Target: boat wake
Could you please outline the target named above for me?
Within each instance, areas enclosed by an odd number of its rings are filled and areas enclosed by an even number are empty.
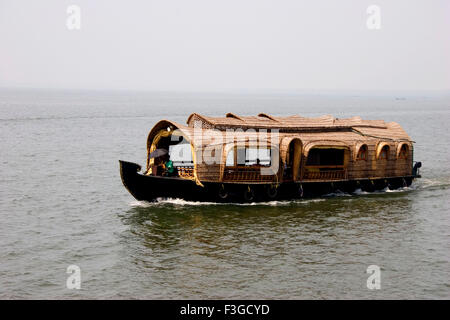
[[[450,188],[450,177],[442,177],[434,179],[425,178],[421,178],[417,183],[418,189],[432,189],[430,190],[437,189],[445,189]]]
[[[364,191],[360,189],[356,189],[354,192],[350,193],[343,192],[339,190],[335,192],[324,195],[324,197],[344,197],[366,195],[376,195],[388,193],[402,193],[414,191],[419,190],[430,190],[446,188],[450,188],[450,179],[423,179],[414,182],[409,186],[391,190],[387,187],[381,190],[371,191],[373,192]]]
[[[418,189],[418,186],[414,184],[410,185],[412,186],[404,187],[392,190],[387,187],[381,190],[372,191],[372,192],[367,191],[363,191],[361,188],[357,189],[353,192],[349,193],[347,192],[343,192],[339,190],[335,191],[335,192],[324,195],[323,197],[327,198],[340,197],[362,196],[367,195],[376,195],[388,193],[400,193],[409,192]]]
[[[240,203],[227,203],[211,202],[189,201],[177,198],[176,199],[168,198],[159,198],[155,202],[139,201],[134,201],[130,203],[130,206],[135,207],[141,207],[146,208],[162,206],[168,205],[177,206],[289,206],[295,204],[306,204],[325,201],[327,200],[323,198],[311,199],[298,199],[294,200],[272,201],[262,202]]]

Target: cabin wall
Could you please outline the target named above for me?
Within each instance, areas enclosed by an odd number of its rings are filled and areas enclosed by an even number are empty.
[[[220,164],[218,164],[208,165],[204,163],[202,164],[198,164],[197,167],[197,176],[200,181],[218,182],[220,179]]]
[[[220,173],[222,157],[222,148],[213,148],[209,149],[207,148],[195,151],[195,165],[197,177],[200,181],[209,181],[216,182],[220,180]]]
[[[397,152],[398,144],[393,142],[388,142],[389,150],[388,160],[381,159],[377,159],[377,148],[380,142],[374,140],[372,143],[367,142],[368,151],[367,160],[357,160],[356,155],[359,150],[360,145],[351,147],[350,150],[345,152],[345,158],[344,162],[347,166],[347,175],[348,179],[361,179],[387,177],[410,175],[412,170],[413,149],[412,145],[408,144],[409,149],[407,159],[397,159]],[[197,176],[200,181],[221,181],[221,167],[220,162],[212,164],[208,164],[203,161],[197,163],[196,168],[197,172]],[[302,151],[301,156],[300,177],[303,177],[305,169],[306,157]],[[199,152],[196,161],[201,160]],[[222,159],[222,153],[216,159]],[[280,168],[282,167],[282,163],[280,163]]]
[[[386,144],[390,147],[389,148],[388,159],[377,159],[376,154],[373,160],[374,162],[374,166],[375,170],[374,172],[374,176],[379,177],[388,177],[395,176],[396,166],[397,162],[396,155],[396,145],[390,142]]]
[[[377,139],[360,141],[354,145],[349,145],[347,150],[344,154],[344,162],[347,171],[346,178],[351,180],[356,179],[378,178],[410,175],[412,170],[413,148],[412,144],[408,142],[408,157],[405,159],[398,158],[398,154],[399,148],[403,142],[384,141]],[[201,181],[218,182],[222,181],[221,162],[225,162],[222,149],[215,149],[218,154],[214,156],[217,162],[213,163],[205,161],[201,151],[196,152],[195,166],[197,178]],[[377,159],[377,155],[378,147],[384,144],[389,146],[389,150],[388,159]],[[299,177],[304,178],[306,158],[305,151],[301,149],[301,156]],[[280,156],[280,161],[286,161],[288,158],[289,148],[289,143],[284,144],[286,145],[281,144],[280,153],[285,156]],[[362,144],[367,144],[367,159],[363,160],[357,159],[357,154]],[[283,162],[280,162],[280,169],[278,173],[279,178],[282,179],[282,174]]]
[[[400,176],[411,175],[412,173],[412,162],[409,157],[408,159],[398,159],[397,162],[397,166],[395,172],[395,176]]]
[[[397,176],[401,176],[410,175],[412,174],[413,162],[413,148],[412,144],[408,143],[408,157],[405,159],[397,159],[395,174]],[[399,143],[398,145],[397,143],[396,149],[398,152],[398,147],[403,143]]]
[[[375,142],[368,142],[364,144],[366,144],[368,148],[367,160],[359,160],[356,158],[360,148],[362,144],[352,147],[352,156],[348,166],[348,179],[359,179],[368,178],[373,176],[376,169],[375,166],[376,164],[374,160],[376,155],[376,146]]]
[[[408,143],[409,150],[407,159],[397,159],[397,149],[400,143],[388,142],[389,150],[388,160],[377,159],[377,148],[380,143],[385,143],[385,141],[375,141],[366,143],[368,147],[368,155],[367,160],[358,160],[356,156],[359,150],[359,145],[354,147],[352,157],[348,167],[348,179],[357,179],[386,177],[403,176],[410,175],[412,171],[413,150],[412,145]]]

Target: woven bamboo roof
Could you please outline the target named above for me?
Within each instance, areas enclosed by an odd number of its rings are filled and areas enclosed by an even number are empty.
[[[314,118],[303,117],[298,115],[294,115],[285,117],[273,116],[263,113],[261,113],[256,116],[239,116],[232,113],[228,113],[223,117],[213,117],[201,115],[194,113],[189,116],[187,122],[189,126],[193,126],[192,121],[191,121],[194,117],[207,123],[211,126],[218,129],[224,128],[243,127],[260,128],[297,129],[322,128],[341,128],[358,126],[359,127],[369,127],[387,129],[387,124],[382,120],[364,120],[359,117],[355,117],[343,119],[336,118],[330,115],[326,115]]]
[[[358,116],[349,118],[341,119],[329,115],[313,118],[303,117],[296,115],[285,117],[273,116],[261,113],[256,116],[239,116],[228,112],[225,117],[210,117],[193,113],[188,118],[187,123],[189,127],[195,127],[195,121],[199,120],[205,124],[207,128],[222,130],[227,129],[277,129],[282,133],[289,133],[293,132],[301,134],[305,137],[305,133],[309,132],[312,134],[311,139],[330,139],[332,136],[336,140],[352,139],[359,140],[370,137],[379,139],[396,140],[403,140],[412,141],[408,135],[398,123],[392,122],[387,123],[383,120],[364,120]]]
[[[150,148],[153,138],[160,130],[165,130],[170,126],[174,130],[179,130],[177,135],[184,135],[197,149],[213,145],[233,143],[253,142],[264,143],[277,143],[286,137],[301,139],[303,146],[307,149],[312,146],[323,145],[344,145],[350,147],[365,143],[375,144],[381,141],[405,141],[412,142],[410,138],[399,124],[392,122],[386,123],[382,120],[363,120],[358,117],[346,119],[337,119],[327,116],[316,118],[305,118],[297,116],[287,117],[271,117],[277,120],[270,119],[264,115],[262,120],[253,119],[257,117],[239,117],[242,121],[234,117],[218,118],[204,117],[210,124],[209,128],[195,127],[188,121],[188,126],[171,121],[163,120],[157,123],[150,133],[148,139],[148,147]],[[279,129],[279,133],[276,137],[269,134],[261,136],[257,129],[268,128],[260,125],[268,121],[275,122],[269,128],[274,129]],[[226,124],[229,122],[241,122],[241,126],[230,127],[237,129],[243,128],[254,129],[245,131],[234,130],[225,132],[221,129],[228,128],[218,124]],[[287,123],[281,120],[288,118]],[[278,141],[272,141],[274,137]],[[289,130],[283,131],[286,127]],[[242,126],[242,122],[247,123]]]

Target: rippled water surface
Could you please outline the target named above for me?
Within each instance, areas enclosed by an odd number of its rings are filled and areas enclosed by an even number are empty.
[[[342,299],[365,298],[450,298],[450,161],[449,140],[450,99],[443,97],[339,97],[283,95],[63,92],[0,90],[0,219],[0,298],[226,298],[333,298]],[[300,114],[307,116],[330,114],[340,117],[360,115],[364,118],[399,122],[415,141],[415,159],[423,162],[422,178],[409,188],[392,192],[337,194],[316,199],[243,205],[204,204],[173,199],[150,203],[135,201],[122,185],[119,174],[118,158],[144,164],[147,133],[157,120],[168,119],[183,122],[191,111],[221,116],[227,112],[252,115],[262,112],[278,115]],[[66,289],[67,267],[73,263],[81,268],[82,283],[81,290]],[[381,290],[368,290],[366,268],[374,264],[381,267]]]

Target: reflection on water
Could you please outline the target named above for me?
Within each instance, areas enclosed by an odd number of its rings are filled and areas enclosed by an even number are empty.
[[[401,232],[412,232],[413,225],[410,213],[415,200],[413,191],[373,194],[361,196],[344,196],[288,202],[245,205],[232,205],[191,203],[180,200],[169,200],[156,203],[135,203],[121,218],[123,223],[129,226],[128,232],[122,234],[125,243],[130,246],[129,250],[133,252],[138,242],[140,250],[128,255],[132,262],[141,266],[156,280],[152,285],[173,288],[172,297],[242,297],[246,298],[271,297],[283,285],[303,287],[304,280],[315,284],[313,291],[295,289],[288,294],[277,294],[285,298],[314,296],[317,289],[326,290],[328,282],[334,283],[338,274],[350,273],[347,277],[354,278],[353,269],[363,281],[365,268],[374,261],[367,259],[372,256],[373,248],[386,241],[386,236]],[[352,290],[366,292],[362,282]],[[336,297],[342,294],[342,290],[337,290]],[[402,261],[400,255],[394,261]],[[159,278],[159,273],[164,273],[163,278]]]

